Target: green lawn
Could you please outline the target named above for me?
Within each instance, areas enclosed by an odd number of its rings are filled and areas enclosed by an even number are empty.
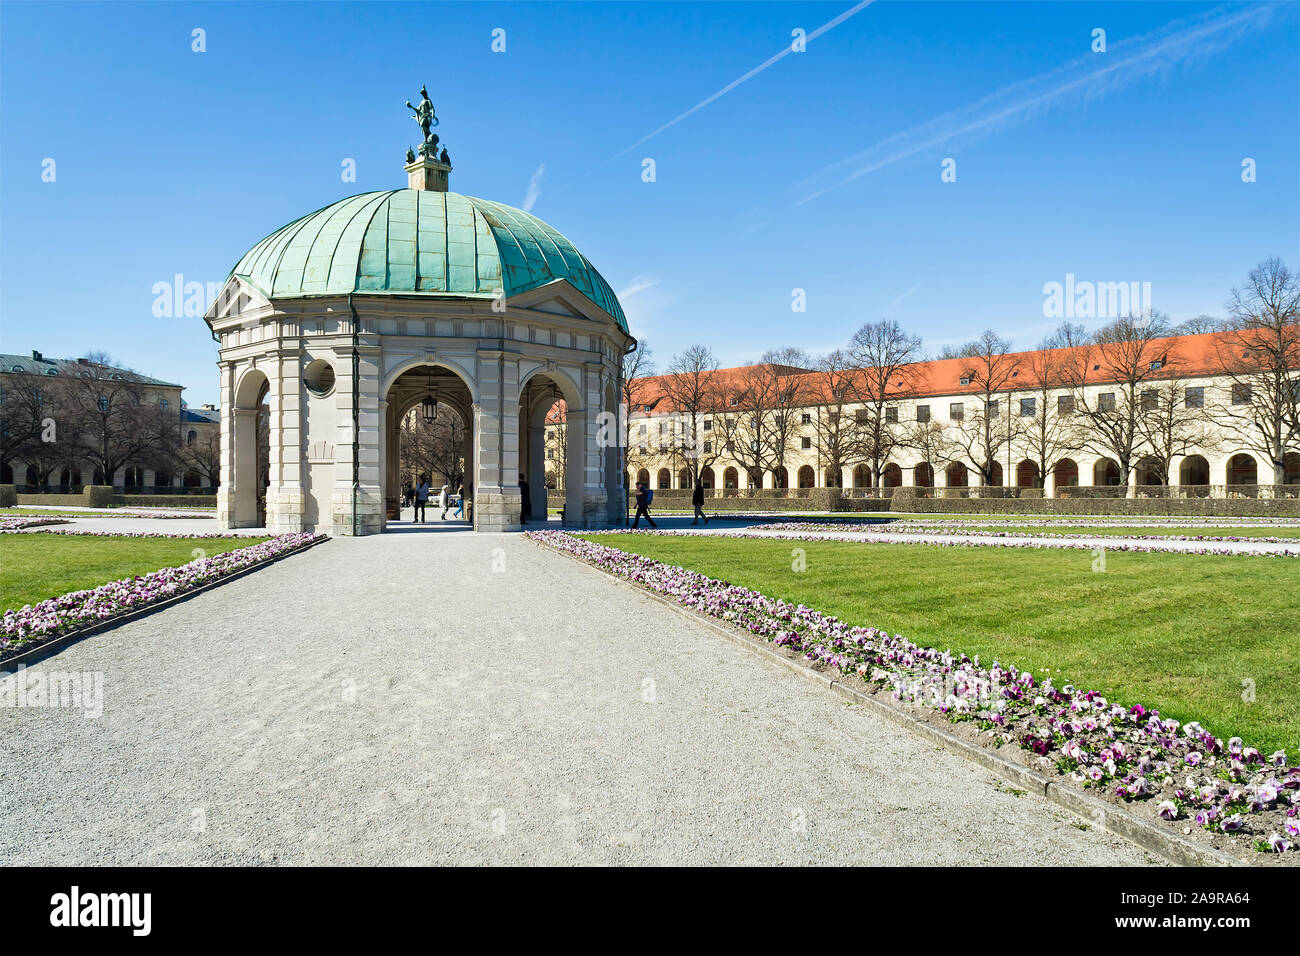
[[[1028,551],[994,548],[934,548],[905,545],[653,536],[591,535],[591,540],[696,570],[774,597],[799,602],[852,623],[887,629],[924,645],[951,648],[1039,672],[1048,667],[1054,680],[1096,690],[1124,704],[1141,703],[1183,721],[1195,719],[1220,737],[1239,735],[1266,754],[1281,747],[1300,752],[1300,564],[1291,559],[1110,552],[1103,572],[1094,572],[1091,551]],[[792,548],[806,551],[806,572],[792,572]],[[1242,701],[1244,679],[1254,681],[1254,703]]]
[[[117,538],[27,533],[0,535],[0,613],[73,591],[90,588],[116,580],[187,563],[195,558],[194,549],[202,549],[210,556],[264,541],[266,537],[244,538]]]

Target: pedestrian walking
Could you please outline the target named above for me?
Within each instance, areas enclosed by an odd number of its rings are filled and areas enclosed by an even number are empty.
[[[450,498],[448,485],[444,483],[441,487],[438,497],[438,505],[441,511],[440,520],[445,520],[446,518]]]
[[[640,519],[644,516],[651,528],[658,527],[651,517],[647,509],[651,500],[651,495],[648,489],[644,483],[637,483],[636,506],[636,512],[632,528],[638,528]]]
[[[692,496],[692,502],[694,509],[694,517],[691,525],[696,525],[699,519],[703,519],[705,526],[708,522],[708,516],[703,512],[702,507],[704,499],[704,492],[703,487],[697,480]]]
[[[415,498],[413,518],[413,522],[424,523],[425,517],[425,511],[430,494],[430,484],[425,475],[420,474],[415,491]]]

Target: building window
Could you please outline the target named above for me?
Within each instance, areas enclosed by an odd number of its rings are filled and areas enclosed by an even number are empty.
[[[897,423],[899,419],[898,413],[898,409],[896,406],[886,407],[885,414],[885,419],[887,423]]]
[[[916,409],[916,420],[920,423],[925,423],[930,421],[930,405],[918,405]]]
[[[961,403],[950,403],[950,421],[960,421],[964,419],[964,405]]]
[[[108,411],[109,405],[107,397],[101,394],[98,399],[98,407],[100,411],[104,412]]]
[[[801,413],[801,425],[811,425],[811,413]]]
[[[1074,410],[1074,399],[1072,395],[1065,395],[1057,397],[1057,414],[1061,416],[1069,416],[1073,414]]]
[[[196,440],[197,436],[197,432],[193,430],[190,430],[187,435],[187,445],[193,445]]]
[[[1185,406],[1188,408],[1204,408],[1204,387],[1189,387],[1185,389]]]
[[[1149,366],[1150,370],[1158,370],[1162,368],[1163,364],[1163,360],[1155,360],[1150,362]]]
[[[1102,412],[1114,412],[1116,407],[1115,393],[1101,393],[1099,396],[1099,410]]]
[[[1232,387],[1232,405],[1240,405],[1250,403],[1252,395],[1251,385],[1243,383],[1234,383]]]
[[[711,441],[705,441],[703,446],[704,454],[712,454],[713,445]]]
[[[801,448],[805,450],[811,449],[812,445],[810,437],[803,437],[801,440]]]
[[[168,400],[164,398],[159,400],[159,404],[160,408],[164,409],[168,408]]]
[[[968,376],[962,376],[959,381],[961,385],[966,386],[971,383],[971,378]]]
[[[1140,407],[1143,412],[1151,412],[1156,410],[1159,405],[1158,391],[1154,389],[1147,389],[1142,391],[1141,396],[1141,403]]]
[[[991,419],[999,416],[1000,404],[999,400],[991,400],[986,403],[986,416]]]
[[[860,408],[855,410],[855,418],[857,422],[864,423],[869,421],[869,410],[865,408]]]
[[[647,434],[648,428],[647,424],[643,423],[639,425],[639,435],[644,436]]]
[[[732,397],[730,400],[730,407],[737,407],[739,404],[739,397]]]
[[[1036,413],[1036,398],[1022,398],[1020,401],[1020,417],[1033,417]]]

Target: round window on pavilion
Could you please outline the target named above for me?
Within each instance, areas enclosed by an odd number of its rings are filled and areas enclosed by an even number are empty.
[[[327,361],[318,359],[309,363],[303,371],[303,381],[310,393],[318,397],[324,397],[330,394],[334,389],[336,378],[333,368]]]

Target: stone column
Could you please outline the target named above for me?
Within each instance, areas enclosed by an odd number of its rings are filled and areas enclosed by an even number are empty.
[[[474,528],[480,531],[511,531],[519,529],[520,499],[517,477],[519,473],[519,411],[518,362],[514,355],[495,350],[480,350],[477,354],[477,378],[480,400],[476,418],[476,441],[477,477],[475,483]]]
[[[266,494],[267,528],[276,533],[302,532],[304,526],[306,505],[302,480],[301,363],[297,349],[275,354],[266,370],[269,383],[267,398],[269,409],[269,466],[270,484]]]

